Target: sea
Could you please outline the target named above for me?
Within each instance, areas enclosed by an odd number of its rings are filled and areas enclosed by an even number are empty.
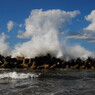
[[[0,95],[95,95],[95,70],[80,70],[62,69],[56,69],[52,70],[48,69],[35,70],[19,69],[0,69]]]

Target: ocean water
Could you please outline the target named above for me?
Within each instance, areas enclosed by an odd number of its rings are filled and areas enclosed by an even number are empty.
[[[68,70],[64,69],[46,70],[35,70],[31,71],[27,70],[20,70],[0,69],[0,95],[95,95],[95,71],[93,70]]]

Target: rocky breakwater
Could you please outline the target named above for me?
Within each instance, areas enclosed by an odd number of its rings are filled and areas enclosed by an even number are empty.
[[[11,58],[11,56],[3,57],[5,56],[0,55],[0,68],[20,68],[35,69],[53,69],[57,68],[70,69],[68,68],[73,69],[93,69],[94,71],[95,67],[95,59],[90,57],[87,58],[89,59],[83,60],[79,58],[75,59],[73,59],[66,61],[65,59],[61,59],[53,57],[52,58],[50,54],[45,55],[47,56],[41,56],[33,58],[29,58],[21,57]]]

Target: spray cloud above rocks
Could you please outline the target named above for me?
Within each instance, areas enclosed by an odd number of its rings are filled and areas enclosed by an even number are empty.
[[[92,24],[92,27],[94,24],[94,20],[90,18],[93,16],[89,16],[95,14],[95,11],[93,14],[93,12],[88,16],[84,17],[87,19],[85,20],[91,20],[92,23],[87,27],[81,30],[82,33],[75,35],[65,35],[67,31],[66,32],[66,28],[70,25],[73,24],[72,21],[78,15],[80,15],[80,11],[78,10],[70,11],[66,11],[58,9],[47,10],[45,11],[42,9],[35,9],[31,11],[29,17],[25,19],[25,23],[23,24],[18,25],[14,22],[10,20],[7,24],[8,33],[12,32],[13,28],[14,30],[14,26],[15,26],[19,28],[24,27],[24,30],[18,29],[17,33],[16,38],[21,40],[24,39],[28,39],[28,41],[20,42],[16,43],[13,47],[11,47],[11,43],[7,41],[7,39],[11,39],[11,35],[10,37],[7,33],[7,35],[3,32],[1,32],[0,37],[0,54],[4,55],[5,56],[11,55],[13,57],[19,56],[23,56],[28,58],[32,57],[33,58],[37,56],[44,55],[48,54],[49,53],[53,56],[59,58],[67,58],[67,59],[80,57],[81,58],[86,58],[89,56],[94,57],[94,53],[90,51],[83,47],[79,44],[70,45],[66,43],[68,39],[83,39],[83,36],[86,40],[89,35],[91,37],[92,35],[88,32],[92,32],[94,30],[89,30]],[[93,39],[88,42],[94,41],[94,39]],[[88,36],[86,36],[87,34]]]

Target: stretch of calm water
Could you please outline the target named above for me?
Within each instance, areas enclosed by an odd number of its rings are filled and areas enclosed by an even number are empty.
[[[95,95],[95,71],[93,70],[65,70],[61,69],[51,70],[42,70],[36,71],[18,70],[14,70],[16,71],[10,70],[6,70],[2,69],[4,70],[0,70],[0,95]]]

